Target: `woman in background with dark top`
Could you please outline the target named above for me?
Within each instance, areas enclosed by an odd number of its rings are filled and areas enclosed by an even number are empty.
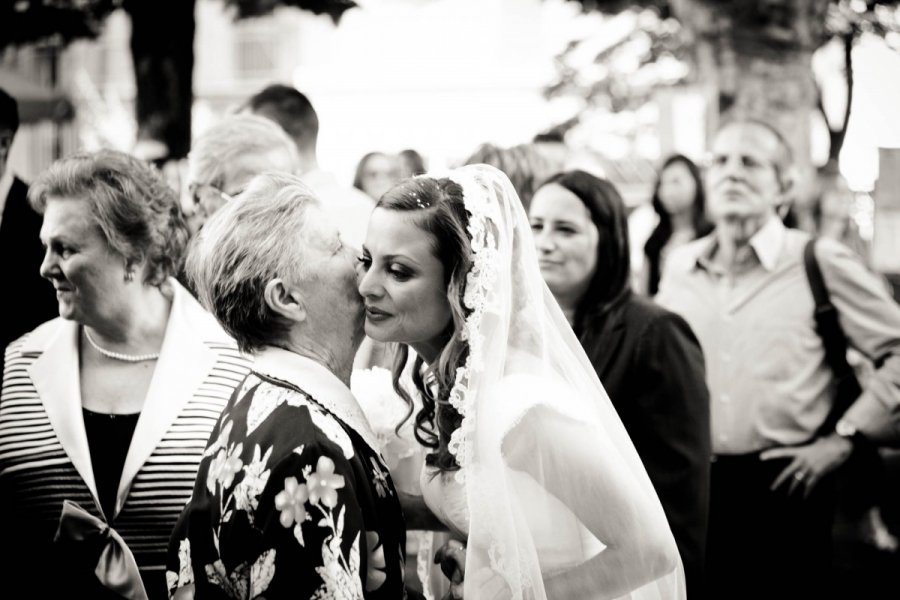
[[[633,293],[629,286],[630,265],[626,206],[613,184],[578,170],[556,174],[540,186],[534,195],[529,212],[542,275],[572,325],[633,442],[662,503],[683,560],[689,599],[701,598],[708,508],[710,449],[709,401],[701,347],[684,319]]]
[[[668,252],[673,248],[707,235],[712,229],[712,225],[707,219],[705,213],[705,195],[699,168],[688,158],[680,153],[671,156],[664,162],[655,185],[652,201],[652,207],[659,217],[658,223],[646,242],[644,249],[645,257],[641,291],[652,297],[657,293],[664,260]]]

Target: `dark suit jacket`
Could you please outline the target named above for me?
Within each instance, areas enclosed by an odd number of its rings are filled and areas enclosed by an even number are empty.
[[[21,179],[15,178],[8,194],[0,223],[0,284],[3,290],[4,311],[0,321],[0,368],[3,361],[3,352],[9,343],[42,323],[58,316],[58,306],[52,285],[40,276],[39,269],[44,255],[39,235],[43,217],[31,208],[27,200],[28,186]]]
[[[644,298],[633,295],[614,308],[602,323],[588,321],[581,335],[582,344],[632,439],[663,505],[684,563],[689,598],[701,598],[707,526],[711,448],[710,433],[709,396],[705,378],[704,358],[698,341],[690,328],[682,318]]]

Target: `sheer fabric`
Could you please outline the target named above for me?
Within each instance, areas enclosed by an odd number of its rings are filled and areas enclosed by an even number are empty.
[[[465,365],[459,368],[449,400],[464,417],[461,426],[451,437],[450,448],[462,468],[423,482],[426,497],[450,499],[464,493],[467,516],[454,507],[446,507],[453,527],[468,530],[465,598],[488,599],[625,598],[635,600],[671,600],[685,597],[683,574],[674,539],[651,483],[626,432],[575,335],[541,276],[528,219],[507,176],[491,166],[473,165],[446,174],[463,187],[474,263],[467,280],[464,302],[470,312],[464,333],[471,349]]]

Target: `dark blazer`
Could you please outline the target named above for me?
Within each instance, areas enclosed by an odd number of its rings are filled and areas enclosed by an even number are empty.
[[[33,210],[27,202],[27,184],[15,177],[7,196],[0,225],[0,284],[3,290],[4,315],[0,320],[0,369],[3,363],[3,351],[9,343],[44,322],[58,316],[58,306],[52,285],[40,276],[39,271],[44,252],[39,237],[43,217]]]
[[[679,316],[642,297],[633,294],[613,308],[602,323],[588,321],[580,337],[586,351],[636,447],[666,513],[684,564],[689,598],[701,598],[707,526],[711,450],[709,402],[702,351],[698,341],[687,323]]]

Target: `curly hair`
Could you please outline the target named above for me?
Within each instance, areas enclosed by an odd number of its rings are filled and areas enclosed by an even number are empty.
[[[449,401],[449,395],[455,381],[457,369],[464,364],[470,348],[462,336],[469,311],[463,304],[467,275],[472,265],[471,243],[467,231],[469,216],[464,205],[462,186],[449,179],[420,176],[402,182],[384,194],[376,207],[392,210],[415,213],[417,226],[430,236],[433,255],[443,263],[446,289],[451,312],[451,322],[444,334],[446,341],[436,360],[423,372],[424,359],[417,355],[412,368],[412,377],[415,388],[422,398],[422,407],[415,417],[414,435],[419,442],[434,451],[426,457],[426,463],[443,471],[455,471],[460,467],[448,447],[451,435],[461,425],[462,417]],[[402,343],[395,355],[392,372],[394,389],[408,405],[408,413],[397,429],[411,417],[415,403],[399,382],[408,360],[408,348]]]
[[[175,191],[170,188],[163,176],[155,167],[133,156],[118,151],[106,149],[95,152],[81,152],[54,162],[29,188],[29,201],[36,211],[43,214],[49,198],[83,199],[89,204],[91,213],[110,247],[125,258],[127,264],[145,263],[142,276],[143,283],[159,287],[167,277],[178,275],[182,267],[189,231]]]

